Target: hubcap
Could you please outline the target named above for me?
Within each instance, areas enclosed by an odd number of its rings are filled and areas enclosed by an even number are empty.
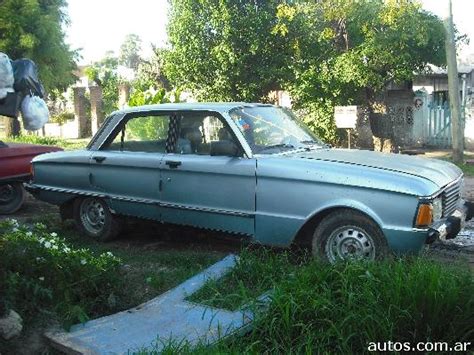
[[[15,193],[15,189],[13,185],[9,184],[4,184],[6,185],[0,185],[0,204],[7,204],[14,200],[16,194]]]
[[[339,260],[363,259],[372,260],[375,258],[375,246],[372,237],[366,233],[363,229],[353,226],[345,226],[339,228],[332,232],[328,239],[325,250],[328,259],[332,262]]]
[[[82,223],[85,229],[89,232],[96,234],[101,232],[105,225],[106,213],[105,209],[101,202],[95,199],[87,199],[82,202],[80,210],[80,215]]]

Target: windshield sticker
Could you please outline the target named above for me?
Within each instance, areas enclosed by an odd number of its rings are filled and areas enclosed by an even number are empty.
[[[250,129],[250,125],[244,120],[245,119],[239,118],[237,122],[242,129],[243,130],[245,131]]]

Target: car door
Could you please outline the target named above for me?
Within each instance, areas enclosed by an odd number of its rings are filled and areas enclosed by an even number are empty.
[[[169,121],[169,115],[163,114],[142,113],[125,116],[121,123],[114,131],[101,149],[92,154],[90,162],[91,166],[90,183],[94,191],[107,197],[111,207],[117,213],[132,216],[160,220],[160,210],[159,206],[160,194],[160,164],[165,152]]]
[[[256,173],[256,160],[238,156],[227,156],[213,148],[221,144],[227,146],[235,143],[234,137],[221,115],[195,111],[191,113],[180,114],[175,117],[177,127],[173,131],[177,132],[176,146],[171,148],[170,152],[164,155],[161,167],[161,176],[163,185],[161,194],[162,220],[166,222],[188,225],[249,235],[254,235]]]

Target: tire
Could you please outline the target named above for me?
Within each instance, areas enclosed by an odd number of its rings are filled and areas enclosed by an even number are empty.
[[[120,234],[122,225],[121,221],[111,213],[106,203],[102,199],[93,197],[88,197],[86,198],[79,198],[74,201],[73,210],[73,214],[75,223],[80,232],[98,241],[105,242],[113,240]]]
[[[0,214],[11,214],[17,212],[22,206],[25,200],[26,194],[24,189],[22,183],[18,182],[14,182],[10,183],[4,183],[0,184]]]
[[[349,209],[342,209],[328,215],[315,229],[312,240],[312,252],[313,256],[323,259],[331,263],[335,263],[339,260],[352,260],[356,259],[373,260],[379,260],[385,258],[388,254],[388,244],[379,226],[371,219],[367,216],[359,212]]]

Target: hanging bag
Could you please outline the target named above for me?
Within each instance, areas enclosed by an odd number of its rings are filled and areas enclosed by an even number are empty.
[[[26,95],[21,104],[21,111],[22,115],[23,125],[26,130],[33,131],[41,129],[48,121],[49,117],[49,111],[47,106],[44,100],[36,96]]]

